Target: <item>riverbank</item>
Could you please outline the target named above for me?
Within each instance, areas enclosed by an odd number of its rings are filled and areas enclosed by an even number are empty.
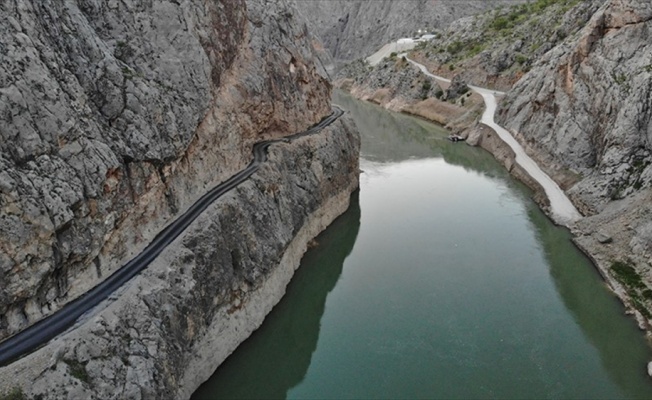
[[[652,192],[648,189],[624,199],[611,201],[597,213],[588,209],[581,194],[573,190],[569,197],[564,193],[581,180],[581,176],[574,172],[546,162],[549,158],[525,141],[523,137],[507,132],[507,136],[524,147],[523,153],[548,176],[557,188],[553,188],[553,193],[563,194],[565,215],[556,222],[570,221],[566,225],[572,230],[574,243],[590,258],[611,289],[625,305],[627,313],[634,316],[640,328],[646,331],[648,338],[652,341],[652,326],[649,321],[652,316],[652,271],[649,267],[652,263],[652,257],[647,249],[652,238],[652,224],[645,223],[646,215],[652,215]],[[405,96],[406,85],[390,86],[396,82],[382,77],[397,69],[395,61],[394,66],[390,64],[387,72],[378,72],[378,67],[366,74],[366,78],[349,80],[347,85],[354,97],[371,101],[393,110],[415,115],[440,124],[467,138],[467,144],[479,146],[488,151],[513,175],[534,190],[533,198],[546,213],[553,215],[548,193],[530,174],[518,164],[516,154],[492,126],[478,123],[485,110],[483,106],[475,105],[474,112],[467,112],[467,118],[460,118],[461,112],[447,118],[436,112],[441,104],[450,104],[435,97],[429,97],[425,100],[415,101],[414,95]],[[431,74],[425,66],[415,63],[423,76],[431,77],[441,90],[448,89],[452,80]],[[385,84],[383,101],[376,101],[367,94],[379,90],[372,83],[380,76]],[[431,113],[411,113],[408,108],[420,103],[431,106]],[[391,107],[398,103],[405,103],[406,97],[413,102],[409,106]],[[624,264],[626,273],[617,274],[613,270]],[[586,217],[580,218],[577,209],[582,210]],[[633,276],[634,286],[628,279],[628,275]],[[407,84],[408,92],[415,89]]]
[[[0,370],[0,380],[3,391],[18,390],[29,397],[54,398],[187,398],[243,340],[262,323],[265,316],[281,297],[310,240],[348,208],[350,194],[358,187],[358,165],[359,139],[352,123],[341,119],[317,135],[302,137],[291,143],[276,144],[270,148],[268,161],[248,180],[215,202],[141,274],[135,278],[101,310],[89,316],[72,331],[62,335],[37,351]]]
[[[258,331],[226,361],[196,394],[194,399],[227,398],[599,398],[619,399],[650,398],[652,383],[642,372],[652,353],[633,320],[623,315],[621,303],[610,293],[588,259],[571,243],[569,230],[554,225],[530,199],[531,192],[513,178],[487,151],[447,140],[446,130],[420,119],[388,111],[336,91],[335,102],[342,105],[355,120],[362,136],[360,190],[344,217],[328,228],[306,255],[285,296]]]
[[[537,202],[557,224],[569,226],[581,218],[580,214],[556,182],[547,175],[508,132],[494,122],[494,116],[497,106],[495,95],[500,95],[505,93],[488,90],[456,81],[430,73],[426,66],[411,59],[405,53],[397,55],[397,62],[390,66],[401,71],[399,78],[380,86],[391,86],[381,89],[366,86],[362,83],[355,85],[350,81],[338,80],[338,86],[346,88],[356,98],[373,102],[393,111],[397,111],[416,116],[438,123],[458,132],[472,145],[479,145],[489,151],[511,172],[536,192],[535,198]],[[461,92],[460,105],[430,97],[422,90],[422,101],[415,101],[415,95],[409,91],[415,86],[414,78],[403,70],[415,66],[431,82],[428,87],[437,86],[441,94],[446,89],[446,97],[452,97],[451,94]],[[478,101],[482,102],[481,126],[473,118],[481,107]],[[493,141],[483,126],[489,128],[500,141]],[[465,112],[464,106],[468,102],[464,99],[469,99],[468,105],[475,113]],[[405,83],[406,78],[413,81],[408,89]],[[454,127],[452,121],[457,123]]]

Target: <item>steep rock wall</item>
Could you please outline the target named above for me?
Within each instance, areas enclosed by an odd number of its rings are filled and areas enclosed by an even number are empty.
[[[582,175],[582,179],[570,192],[583,203],[584,213],[598,213],[607,202],[650,187],[652,182],[651,154],[652,146],[652,45],[650,39],[652,24],[652,6],[648,1],[630,0],[613,0],[605,3],[594,15],[588,24],[579,34],[547,53],[536,65],[531,72],[523,77],[508,94],[499,113],[500,122],[523,138],[546,163],[562,168],[574,170]]]
[[[0,338],[16,332],[97,284],[140,250],[162,227],[208,189],[248,163],[251,144],[265,136],[276,136],[304,129],[329,112],[330,86],[316,70],[312,44],[305,23],[287,1],[240,0],[202,1],[39,1],[11,0],[0,3],[0,182]]]
[[[215,202],[141,274],[127,284],[117,299],[102,306],[75,330],[58,338],[30,355],[0,370],[0,389],[21,391],[30,398],[54,399],[67,398],[100,399],[110,398],[149,399],[187,398],[247,336],[261,324],[265,316],[280,299],[310,240],[347,209],[351,194],[358,186],[359,137],[349,121],[341,120],[318,134],[301,138],[290,144],[274,144],[270,150],[269,160],[247,181]]]

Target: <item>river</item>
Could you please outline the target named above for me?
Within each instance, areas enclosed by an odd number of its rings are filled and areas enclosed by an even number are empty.
[[[307,253],[285,296],[260,327],[194,395],[194,399],[259,398],[652,398],[652,382],[644,370],[652,355],[642,333],[607,288],[590,262],[572,245],[568,231],[552,224],[530,199],[531,192],[515,180],[483,150],[446,140],[447,132],[440,127],[337,94],[334,101],[350,111],[362,134],[360,191],[353,196],[350,209],[317,238],[318,245]]]

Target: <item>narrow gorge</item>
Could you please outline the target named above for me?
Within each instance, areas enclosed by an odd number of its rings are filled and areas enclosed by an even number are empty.
[[[82,0],[48,1],[8,0],[0,3],[0,267],[0,400],[33,399],[395,398],[652,398],[652,4],[647,0],[208,0]]]

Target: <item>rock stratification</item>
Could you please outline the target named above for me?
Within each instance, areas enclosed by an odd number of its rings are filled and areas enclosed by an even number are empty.
[[[205,191],[248,163],[251,144],[264,135],[280,135],[302,130],[330,111],[329,85],[316,69],[311,38],[294,8],[282,1],[148,2],[37,2],[13,0],[2,2],[0,80],[0,283],[0,338],[13,333],[89,289],[133,256],[170,220]]]

